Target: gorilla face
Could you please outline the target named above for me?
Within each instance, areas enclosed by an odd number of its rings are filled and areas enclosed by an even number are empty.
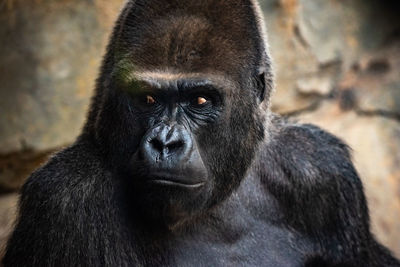
[[[196,189],[204,186],[207,180],[207,171],[199,151],[195,134],[201,127],[216,121],[221,113],[223,96],[212,83],[202,80],[185,80],[159,81],[149,79],[135,90],[129,92],[132,102],[143,122],[146,132],[141,139],[140,145],[132,160],[134,168],[143,174],[145,182],[165,186],[174,186],[189,189]]]
[[[250,89],[242,90],[235,81],[210,73],[187,74],[181,73],[139,72],[129,71],[129,76],[116,75],[113,91],[116,95],[109,99],[115,101],[113,123],[124,128],[126,133],[130,133],[125,142],[121,141],[118,146],[127,147],[124,167],[127,171],[124,175],[132,194],[132,199],[142,211],[152,219],[157,220],[161,219],[169,225],[173,225],[191,217],[209,208],[223,200],[238,186],[250,163],[258,143],[263,137],[263,121],[255,111],[259,103]],[[127,70],[119,70],[115,73],[123,73]]]
[[[201,154],[198,136],[199,132],[218,120],[223,110],[224,100],[223,91],[210,81],[203,79],[172,79],[137,76],[136,80],[124,88],[131,101],[132,110],[140,120],[140,127],[146,131],[141,137],[139,147],[132,156],[130,162],[131,171],[133,182],[141,202],[152,207],[152,216],[163,215],[168,221],[187,216],[193,210],[204,205],[212,184],[212,177]]]

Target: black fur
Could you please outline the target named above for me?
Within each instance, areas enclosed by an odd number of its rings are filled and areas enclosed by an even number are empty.
[[[103,65],[85,128],[75,144],[57,154],[44,166],[32,174],[22,189],[18,222],[8,244],[3,264],[7,266],[400,266],[387,249],[376,242],[370,231],[368,210],[361,182],[352,163],[348,148],[343,142],[315,126],[292,123],[274,116],[268,109],[269,96],[273,87],[271,67],[255,2],[250,0],[137,0],[129,1],[117,22]],[[184,163],[192,170],[180,170],[189,181],[196,172],[206,183],[198,192],[185,188],[143,186],[143,178],[149,173],[142,156],[143,144],[154,130],[178,126],[185,132],[184,140],[192,140],[195,157]],[[212,90],[212,105],[191,115],[182,115],[180,119],[163,109],[140,108],[142,82],[150,79],[153,87],[168,88],[164,102],[175,105],[175,94],[193,80],[218,84]]]

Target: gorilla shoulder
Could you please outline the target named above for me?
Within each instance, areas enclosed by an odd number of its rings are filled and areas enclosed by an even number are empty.
[[[263,185],[268,193],[274,196],[279,203],[283,213],[285,223],[309,237],[316,245],[316,250],[313,257],[307,262],[305,266],[400,266],[398,261],[391,254],[388,250],[377,242],[370,230],[368,208],[361,181],[352,163],[349,147],[340,139],[314,125],[308,124],[298,124],[286,122],[280,122],[275,125],[275,135],[267,146],[263,153],[260,177]]]
[[[83,143],[78,142],[52,155],[48,162],[35,171],[28,179],[26,187],[36,183],[42,183],[47,187],[51,185],[60,185],[64,183],[69,182],[72,180],[77,181],[82,177],[87,178],[87,172],[94,176],[95,176],[99,173],[93,174],[92,172],[100,169],[100,162],[93,149],[86,142]]]
[[[278,201],[283,213],[284,222],[313,240],[317,246],[317,255],[321,255],[325,262],[341,262],[344,258],[351,262],[373,262],[379,263],[380,259],[371,256],[376,249],[374,240],[370,232],[368,211],[361,181],[352,163],[348,146],[339,139],[314,125],[280,122],[275,125],[275,133],[266,147],[260,162],[260,175],[262,184],[268,194],[270,194]],[[361,253],[357,252],[356,247],[372,248]]]
[[[362,225],[355,232],[363,231],[368,232],[368,213],[361,181],[352,163],[348,146],[339,139],[314,125],[306,124],[298,124],[286,122],[276,124],[274,135],[263,153],[260,177],[267,190],[283,205],[287,207],[285,211],[287,221],[298,229],[309,232],[332,229],[345,230],[335,226],[342,224],[346,229],[352,225],[345,226],[346,222],[357,220],[355,225]]]
[[[303,180],[310,185],[317,183],[323,183],[328,182],[326,179],[354,178],[358,180],[356,172],[352,164],[351,159],[350,149],[342,140],[314,125],[310,124],[297,124],[288,122],[277,126],[277,131],[268,150],[270,156],[274,158],[274,162],[284,171],[288,179],[292,179],[294,182]]]
[[[99,183],[94,181],[102,179],[105,175],[104,169],[94,151],[87,143],[83,144],[79,142],[57,153],[44,165],[33,173],[28,179],[21,191],[21,205],[23,210],[24,207],[35,210],[49,204],[53,207],[47,207],[46,213],[56,212],[58,218],[69,205],[75,205],[79,199],[83,200],[94,194],[95,188]]]
[[[22,188],[19,206],[19,219],[15,229],[8,242],[8,247],[19,248],[8,250],[3,262],[5,266],[69,266],[73,265],[86,266],[97,265],[92,263],[103,260],[105,253],[101,236],[114,237],[118,231],[118,221],[113,220],[116,209],[112,203],[114,195],[112,181],[105,171],[102,161],[97,158],[96,154],[90,145],[78,142],[53,156],[47,163],[32,174]],[[113,224],[114,228],[112,232],[102,226],[105,221]],[[87,252],[93,247],[97,248],[91,253]]]

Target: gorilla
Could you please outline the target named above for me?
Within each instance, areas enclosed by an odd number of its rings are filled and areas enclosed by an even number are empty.
[[[368,210],[362,184],[352,163],[348,147],[339,139],[313,125],[303,125],[280,118],[269,110],[269,99],[274,86],[271,65],[260,8],[254,0],[129,0],[122,11],[114,29],[103,63],[86,124],[74,144],[52,157],[48,163],[33,173],[22,188],[16,227],[8,243],[3,263],[7,266],[400,266],[388,250],[377,242],[370,231]]]

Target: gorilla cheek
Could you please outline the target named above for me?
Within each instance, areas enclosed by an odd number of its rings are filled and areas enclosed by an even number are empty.
[[[238,187],[243,179],[250,164],[259,142],[262,138],[262,133],[259,129],[255,127],[256,121],[252,116],[242,112],[238,112],[232,109],[230,115],[221,120],[222,123],[213,125],[206,131],[202,131],[199,136],[200,152],[203,157],[205,164],[209,169],[209,173],[212,178],[211,197],[208,205],[212,206],[223,200],[231,194],[233,190]],[[248,122],[243,125],[242,121]]]

